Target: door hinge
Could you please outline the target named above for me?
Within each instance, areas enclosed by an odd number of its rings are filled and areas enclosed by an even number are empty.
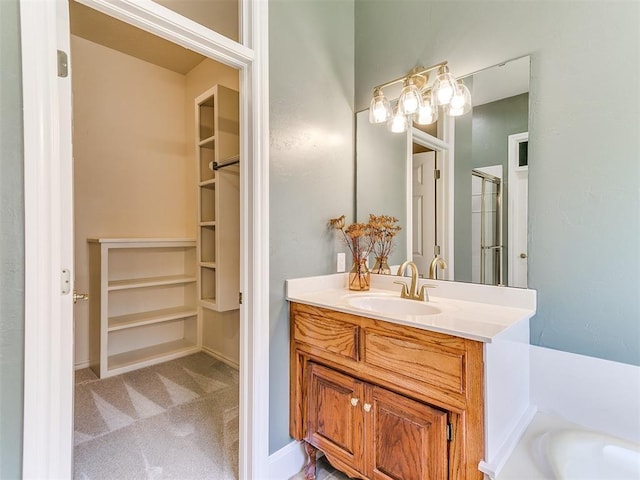
[[[238,303],[241,305],[243,303],[243,299],[242,292],[239,292],[239,298]]]
[[[435,169],[434,172],[434,176],[435,180],[439,180],[441,177],[441,170],[439,169]]]
[[[68,76],[68,57],[67,53],[61,50],[57,50],[57,63],[58,77],[62,77],[64,78]]]
[[[65,295],[69,294],[71,290],[71,273],[69,269],[63,269],[61,273],[61,292],[64,296]]]
[[[453,431],[453,425],[452,423],[448,423],[446,427],[446,437],[447,441],[452,441],[454,432]]]

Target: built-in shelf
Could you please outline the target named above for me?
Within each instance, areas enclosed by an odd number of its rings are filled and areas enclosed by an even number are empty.
[[[108,290],[111,291],[140,288],[168,285],[192,283],[196,282],[196,276],[172,275],[174,276],[166,276],[134,279],[116,280],[108,282]]]
[[[211,144],[213,144],[215,141],[215,136],[210,136],[210,137],[203,139],[198,142],[198,146],[205,146]]]
[[[197,308],[190,306],[181,306],[164,309],[110,317],[108,321],[108,331],[113,331],[153,324],[190,317],[197,315]]]
[[[198,192],[198,230],[197,244],[199,305],[210,310],[221,311],[239,309],[239,247],[240,243],[239,226],[239,164],[234,162],[239,161],[239,92],[220,85],[216,85],[195,99],[196,138],[195,143]],[[212,169],[214,164],[222,167],[216,170]],[[233,159],[234,165],[224,165]]]
[[[186,339],[176,340],[134,350],[110,356],[108,360],[108,371],[113,375],[124,373],[133,370],[190,354],[199,351],[200,347],[196,344]]]
[[[215,182],[216,182],[215,178],[199,182],[199,186],[204,187],[215,186]]]
[[[90,265],[90,366],[100,379],[198,351],[201,345],[197,297],[197,270],[196,241],[191,239],[105,239],[89,239]]]
[[[200,300],[200,305],[204,308],[206,308],[210,310],[217,310],[217,306],[215,300],[213,299],[204,298]]]

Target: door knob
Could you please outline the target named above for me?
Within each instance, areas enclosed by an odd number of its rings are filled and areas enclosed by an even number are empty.
[[[359,399],[357,398],[351,398],[350,402],[352,406],[356,407],[359,401]]]
[[[372,405],[368,403],[364,403],[363,408],[366,413],[370,412]]]
[[[525,259],[527,258],[527,254],[525,253],[521,253],[520,256],[520,258]]]
[[[74,290],[73,297],[73,301],[75,305],[78,301],[79,300],[87,300],[89,299],[89,295],[86,293],[81,293],[79,294],[75,291]]]

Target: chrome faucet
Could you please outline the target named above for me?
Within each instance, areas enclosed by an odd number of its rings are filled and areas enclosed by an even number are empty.
[[[436,279],[437,269],[439,266],[442,270],[447,268],[447,264],[446,263],[443,259],[436,255],[430,264],[428,276],[429,279]]]
[[[426,285],[422,286],[419,292],[417,291],[418,270],[415,264],[408,260],[401,264],[396,275],[400,276],[404,275],[404,271],[408,265],[411,270],[411,283],[409,288],[406,283],[402,281],[395,281],[396,284],[402,285],[401,296],[402,298],[425,301],[429,301],[427,289],[432,286]]]

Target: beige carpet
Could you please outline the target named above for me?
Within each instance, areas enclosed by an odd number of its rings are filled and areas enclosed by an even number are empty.
[[[86,480],[127,479],[197,479],[238,480],[238,371],[202,353],[186,357],[99,381],[89,369],[76,371],[74,453],[74,478]]]

